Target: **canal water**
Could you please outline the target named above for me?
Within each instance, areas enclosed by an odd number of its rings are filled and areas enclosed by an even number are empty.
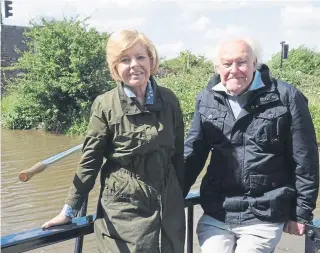
[[[60,212],[77,166],[78,161],[80,157],[80,153],[76,153],[50,167],[45,171],[35,176],[28,182],[20,182],[18,179],[19,172],[32,166],[36,163],[67,149],[82,143],[83,138],[52,134],[34,130],[23,131],[19,130],[2,130],[1,151],[1,236],[19,232],[40,227],[42,223],[52,218]],[[285,235],[278,247],[276,252],[303,252],[304,243],[303,238]],[[34,250],[29,252],[53,252],[66,253],[73,252],[75,240],[69,240],[69,241]],[[99,187],[99,177],[98,177],[94,188],[89,197],[88,213],[94,213],[98,197]],[[83,252],[97,252],[93,235],[85,236]],[[195,212],[195,225],[202,213],[201,207],[197,206]],[[199,247],[195,236],[194,252],[199,252]],[[316,211],[316,215],[320,215],[320,204],[318,200],[318,207]],[[198,188],[200,180],[198,180],[193,189]]]

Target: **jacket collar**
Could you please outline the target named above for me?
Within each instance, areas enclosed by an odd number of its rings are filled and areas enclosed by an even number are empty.
[[[150,76],[149,80],[151,84],[154,95],[154,103],[152,104],[146,104],[143,108],[135,99],[131,99],[133,98],[127,96],[124,90],[124,86],[123,83],[119,82],[117,83],[117,87],[120,101],[120,105],[122,110],[125,115],[133,115],[149,111],[157,111],[161,110],[164,106],[164,101],[161,94],[160,94],[158,86],[156,82],[152,76]]]
[[[148,80],[146,89],[145,100],[145,104],[153,104],[154,102],[154,94],[150,80]],[[136,96],[135,94],[129,86],[123,85],[123,88],[126,95],[131,98],[136,98]]]

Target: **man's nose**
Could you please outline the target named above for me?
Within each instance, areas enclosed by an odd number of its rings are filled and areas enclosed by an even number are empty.
[[[235,62],[231,65],[230,70],[230,72],[237,72],[239,69],[239,67],[237,63]]]

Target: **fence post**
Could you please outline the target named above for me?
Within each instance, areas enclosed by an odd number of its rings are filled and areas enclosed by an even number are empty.
[[[188,209],[187,216],[187,251],[188,253],[192,253],[193,251],[193,226],[194,220],[193,222],[194,212],[194,208],[193,204],[192,204],[188,206],[187,211]]]
[[[81,237],[77,237],[76,239],[74,253],[82,253],[83,243],[84,236],[83,238],[83,236]],[[84,202],[77,216],[77,217],[81,217],[86,216],[87,211],[88,199],[88,197]]]
[[[305,253],[320,253],[320,227],[309,224],[306,224],[305,243]]]

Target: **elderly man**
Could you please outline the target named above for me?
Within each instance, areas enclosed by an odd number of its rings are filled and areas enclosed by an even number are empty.
[[[253,42],[247,39],[232,39],[218,44],[215,65],[217,72],[206,88],[197,95],[195,114],[185,144],[185,186],[184,190],[185,196],[202,170],[210,152],[210,160],[200,188],[201,203],[204,213],[199,222],[197,231],[202,253],[217,252],[221,253],[234,252],[240,253],[273,252],[281,237],[282,231],[297,235],[304,235],[305,223],[312,221],[319,185],[319,157],[314,128],[307,105],[307,100],[301,92],[289,84],[272,78],[267,65],[257,65],[258,52]]]

